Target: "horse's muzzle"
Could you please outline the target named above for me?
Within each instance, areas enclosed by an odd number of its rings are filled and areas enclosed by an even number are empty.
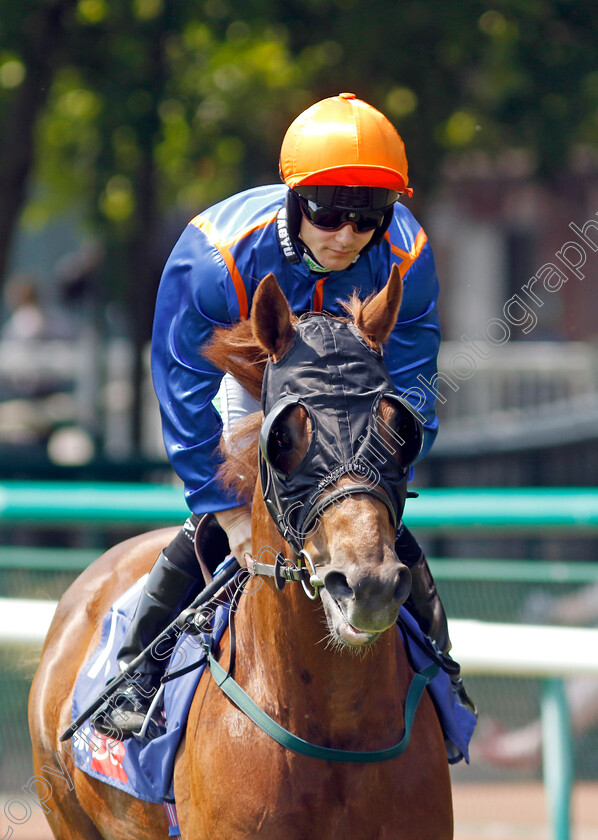
[[[359,574],[356,566],[354,574],[332,568],[325,572],[323,576],[325,591],[332,598],[346,622],[352,629],[367,634],[378,634],[389,628],[396,622],[400,608],[409,594],[411,583],[411,574],[408,568],[397,561],[389,568],[380,569],[377,573],[373,572]]]

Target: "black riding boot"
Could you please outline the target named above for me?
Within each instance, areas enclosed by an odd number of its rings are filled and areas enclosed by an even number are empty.
[[[395,549],[400,560],[409,567],[412,577],[411,590],[405,606],[416,620],[422,632],[430,638],[443,655],[446,670],[449,675],[455,691],[462,705],[475,713],[475,705],[466,692],[460,674],[460,665],[448,655],[452,645],[449,634],[447,617],[423,551],[411,533],[402,523],[396,535]]]
[[[160,554],[149,575],[142,592],[134,615],[118,654],[118,661],[122,670],[151,643],[199,593],[205,585],[195,553],[195,532],[199,519],[192,515],[172,542]],[[117,739],[125,740],[140,731],[169,659],[148,656],[136,669],[135,675],[97,713],[92,722],[96,730]],[[227,537],[212,516],[207,528],[202,528],[202,556],[210,571],[214,571],[228,553]],[[156,726],[152,723],[152,731],[148,731],[148,736],[157,734]]]
[[[411,590],[405,605],[417,621],[423,633],[431,638],[442,653],[448,653],[451,647],[449,635],[447,618],[423,551],[411,533],[403,523],[396,534],[395,550],[400,560],[410,569],[412,577]]]
[[[422,552],[419,558],[413,565],[409,566],[412,577],[411,590],[405,605],[412,613],[416,619],[423,633],[431,638],[442,653],[448,653],[451,648],[451,641],[449,635],[447,617],[425,556]]]

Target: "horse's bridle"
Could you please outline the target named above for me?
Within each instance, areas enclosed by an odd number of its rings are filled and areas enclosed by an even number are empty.
[[[306,539],[326,509],[351,495],[364,494],[375,497],[385,505],[395,529],[400,521],[405,500],[409,467],[419,455],[423,440],[422,426],[410,405],[397,395],[380,353],[369,346],[357,329],[350,323],[324,315],[314,315],[296,325],[294,342],[281,359],[268,361],[263,379],[262,406],[264,413],[259,446],[259,471],[264,502],[278,530],[300,561]],[[309,444],[299,464],[285,474],[270,458],[272,436],[281,418],[295,407],[301,407],[309,416],[311,431]],[[378,410],[382,399],[392,402],[400,419],[401,435],[387,427],[385,440],[380,436]]]
[[[300,582],[308,598],[315,601],[318,597],[320,588],[324,586],[324,581],[318,576],[315,565],[310,555],[305,549],[301,549],[296,559],[296,563],[286,558],[281,553],[277,554],[273,563],[266,563],[247,555],[247,569],[252,576],[272,577],[278,590],[282,590],[287,582]]]

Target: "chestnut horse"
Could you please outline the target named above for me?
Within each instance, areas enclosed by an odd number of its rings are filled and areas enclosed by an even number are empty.
[[[241,598],[236,615],[237,649],[235,679],[257,705],[288,731],[315,745],[353,751],[381,751],[400,741],[405,727],[404,709],[412,672],[395,622],[410,587],[410,573],[394,553],[395,526],[381,494],[354,491],[336,498],[332,511],[321,504],[304,546],[323,585],[318,600],[309,600],[301,583],[289,582],[281,592],[268,577],[261,587]],[[174,787],[183,840],[258,838],[300,840],[310,837],[352,840],[449,840],[453,835],[450,777],[442,732],[429,693],[423,692],[405,752],[389,760],[366,763],[336,762],[305,756],[283,747],[262,731],[222,692],[206,670],[199,682],[175,764]],[[140,801],[79,771],[60,735],[70,723],[73,688],[79,671],[99,642],[101,618],[120,595],[151,567],[158,553],[176,532],[167,528],[128,540],[105,553],[77,579],[60,601],[47,637],[30,697],[30,724],[36,775],[61,762],[72,777],[61,785],[54,775],[52,797],[44,803],[54,837],[72,840],[161,840],[169,835],[163,806]],[[218,332],[209,355],[230,371],[254,394],[258,395],[267,356],[277,363],[293,343],[297,324],[273,275],[266,277],[256,291],[250,321]],[[263,545],[288,557],[293,556],[267,509],[257,473],[257,440],[253,435],[251,461],[236,438],[226,468],[237,480],[237,490],[255,488],[252,512],[254,558]],[[352,301],[348,308],[364,352],[374,356],[395,324],[403,287],[397,270],[385,288],[367,303]],[[313,432],[312,417],[302,405],[293,405],[280,422],[276,440],[286,473],[302,463]],[[377,410],[391,428],[396,404],[382,399]],[[226,635],[221,646],[220,662],[228,663],[229,647]],[[352,478],[344,477],[336,484],[350,486]]]

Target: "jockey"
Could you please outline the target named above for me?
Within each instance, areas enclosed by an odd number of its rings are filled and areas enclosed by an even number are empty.
[[[386,285],[393,264],[398,263],[405,287],[398,320],[384,349],[386,364],[398,393],[411,402],[424,426],[423,456],[431,447],[438,428],[433,395],[418,386],[419,374],[429,383],[435,374],[440,335],[436,303],[438,287],[433,254],[423,230],[399,198],[410,194],[404,143],[386,116],[348,92],[317,102],[293,121],[284,138],[280,156],[281,185],[261,186],[238,194],[201,213],[188,224],[166,263],[157,298],[152,345],[153,380],[161,409],[165,445],[173,468],[184,483],[186,500],[192,514],[174,540],[161,552],[148,577],[133,620],[117,657],[122,667],[134,659],[205,586],[196,557],[195,538],[199,518],[210,513],[210,526],[202,530],[202,553],[211,573],[229,551],[242,563],[246,552],[251,552],[251,511],[215,480],[218,467],[217,443],[234,420],[261,407],[228,373],[224,377],[200,352],[215,328],[248,317],[257,284],[272,271],[296,315],[311,311],[344,314],[340,303],[356,291],[362,299]],[[397,534],[396,553],[412,571],[412,588],[407,605],[423,629],[444,653],[451,649],[446,617],[421,547],[403,524]],[[127,738],[140,728],[165,664],[147,658],[140,674],[120,698],[111,733],[119,728]],[[218,414],[211,401],[220,392],[221,410]],[[463,691],[455,662],[455,690]]]

